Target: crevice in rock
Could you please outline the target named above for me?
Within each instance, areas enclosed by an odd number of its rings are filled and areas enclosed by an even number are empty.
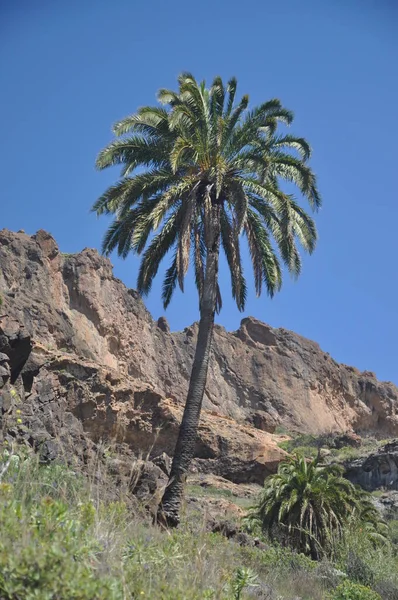
[[[9,335],[0,328],[0,351],[8,355],[11,374],[10,383],[14,384],[21,372],[25,364],[28,359],[32,349],[32,345],[30,336],[20,332],[17,334]]]

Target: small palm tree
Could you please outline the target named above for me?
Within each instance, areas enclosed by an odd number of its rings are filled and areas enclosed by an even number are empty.
[[[142,295],[148,294],[162,260],[170,253],[172,259],[163,283],[163,304],[167,308],[177,284],[183,291],[188,266],[192,263],[199,296],[200,319],[197,343],[185,408],[174,455],[170,479],[160,506],[160,513],[165,523],[178,525],[184,483],[194,451],[211,350],[215,313],[220,310],[222,302],[218,281],[220,247],[224,251],[231,275],[232,294],[239,310],[245,309],[246,287],[241,258],[241,239],[246,238],[253,266],[256,294],[260,295],[263,284],[271,297],[280,288],[282,281],[280,258],[294,276],[299,276],[301,265],[297,242],[310,254],[314,249],[317,237],[314,222],[292,195],[280,190],[281,180],[294,184],[315,211],[321,204],[314,175],[307,163],[311,153],[309,145],[303,138],[277,133],[278,123],[289,125],[294,117],[276,98],[248,111],[248,95],[236,101],[237,82],[233,77],[225,87],[220,77],[216,77],[209,89],[187,72],[178,77],[179,91],[161,90],[158,95],[160,106],[144,107],[116,124],[113,130],[117,138],[99,153],[96,164],[99,169],[122,164],[121,179],[104,193],[92,207],[97,214],[112,213],[116,217],[104,236],[103,250],[107,255],[116,248],[120,256],[125,257],[131,252],[142,255],[137,286]]]
[[[338,465],[320,465],[319,457],[309,460],[301,455],[294,455],[279,465],[277,474],[269,476],[266,480],[257,505],[251,510],[248,516],[249,520],[258,521],[270,537],[309,555],[315,559],[332,554],[335,544],[343,535],[345,528],[360,522],[374,541],[384,540],[385,526],[377,510],[371,502],[369,495],[343,477],[343,468]]]

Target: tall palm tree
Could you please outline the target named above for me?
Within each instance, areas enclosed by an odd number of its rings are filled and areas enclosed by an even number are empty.
[[[343,477],[344,468],[335,464],[323,465],[318,457],[308,461],[303,455],[293,455],[279,465],[277,474],[269,476],[266,480],[257,504],[248,516],[249,521],[253,519],[258,521],[271,538],[277,538],[297,550],[310,554],[312,558],[318,559],[325,555],[331,555],[337,542],[348,527],[360,523],[373,543],[386,541],[386,527],[368,494]]]
[[[171,252],[171,263],[164,278],[162,298],[166,309],[178,284],[182,291],[189,264],[193,265],[199,300],[200,319],[197,343],[185,408],[174,455],[169,483],[162,500],[159,514],[168,525],[178,525],[184,483],[194,451],[211,350],[214,319],[222,304],[218,280],[220,248],[224,250],[231,276],[232,295],[239,310],[245,309],[246,283],[243,273],[240,244],[243,236],[247,240],[254,272],[255,290],[259,296],[263,285],[270,296],[280,289],[282,281],[280,258],[294,276],[299,276],[301,265],[297,242],[308,252],[313,252],[317,237],[314,222],[293,196],[280,189],[281,180],[294,184],[315,211],[321,203],[314,175],[307,163],[312,151],[305,139],[277,132],[278,123],[290,125],[294,116],[275,98],[248,111],[249,96],[236,100],[237,81],[233,77],[225,87],[220,77],[216,77],[209,89],[187,72],[178,77],[178,92],[163,89],[158,92],[159,106],[141,108],[134,114],[115,124],[113,131],[117,138],[99,153],[96,164],[99,169],[122,164],[121,178],[98,199],[92,208],[97,214],[110,213],[116,215],[103,240],[103,250],[107,255],[115,249],[124,258],[131,252],[142,255],[138,276],[138,292],[148,295],[162,259]]]

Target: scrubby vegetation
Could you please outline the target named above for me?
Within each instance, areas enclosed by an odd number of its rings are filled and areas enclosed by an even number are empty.
[[[244,587],[249,588],[254,577],[240,564],[237,549],[220,536],[210,535],[197,529],[195,534],[187,527],[171,534],[151,525],[139,511],[129,511],[125,502],[109,502],[98,500],[99,494],[83,476],[61,465],[41,466],[36,457],[4,452],[2,459],[0,493],[1,500],[0,517],[0,597],[7,600],[34,599],[46,600],[65,599],[84,600],[99,599],[156,598],[166,600],[240,597]]]
[[[187,485],[187,492],[190,496],[194,496],[198,498],[203,497],[208,497],[223,498],[244,509],[247,509],[251,507],[253,503],[253,499],[249,497],[243,497],[239,496],[232,491],[227,489],[220,489],[214,486],[208,486],[204,487],[200,485]]]
[[[5,600],[114,600],[146,598],[165,600],[231,600],[257,597],[272,600],[290,599],[300,596],[303,600],[344,599],[376,600],[380,598],[391,600],[397,597],[398,562],[394,543],[375,545],[364,530],[352,526],[337,546],[333,561],[316,561],[270,539],[252,525],[250,533],[261,541],[261,547],[254,545],[242,546],[220,534],[206,532],[205,520],[186,510],[180,529],[170,532],[153,525],[138,503],[128,503],[128,499],[106,500],[107,490],[96,487],[91,479],[62,465],[41,465],[36,455],[19,450],[14,452],[3,450],[0,461],[0,599]]]
[[[347,581],[338,586],[332,596],[332,600],[382,600],[380,595],[366,587],[352,582]]]
[[[324,456],[329,457],[334,461],[343,462],[363,456],[375,451],[381,446],[385,444],[389,440],[378,440],[372,437],[358,438],[358,444],[354,445],[344,444],[344,437],[332,433],[320,435],[302,434],[292,433],[283,428],[277,429],[280,434],[288,435],[290,439],[279,442],[279,446],[288,452],[302,455],[308,458],[315,458],[321,450]]]

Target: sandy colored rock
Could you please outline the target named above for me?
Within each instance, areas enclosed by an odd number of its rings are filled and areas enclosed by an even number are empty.
[[[52,433],[50,415],[71,415],[91,440],[114,439],[135,451],[153,456],[163,453],[172,454],[187,390],[197,333],[197,323],[180,332],[171,332],[165,318],[154,321],[136,292],[114,277],[110,261],[91,248],[74,255],[62,255],[51,235],[41,230],[34,236],[2,230],[0,234],[0,293],[3,300],[1,326],[5,333],[4,343],[14,339],[14,353],[24,358],[23,338],[34,346],[21,372],[14,359],[1,362],[5,381],[9,369],[19,376],[18,385],[23,402],[27,427]],[[220,326],[215,327],[214,344],[194,465],[197,471],[218,475],[237,482],[261,482],[265,475],[275,470],[284,453],[277,445],[279,438],[274,433],[277,426],[312,433],[356,431],[383,437],[398,435],[398,389],[391,383],[379,382],[373,374],[337,363],[315,343],[284,329],[276,329],[248,316],[236,332],[228,332]]]

